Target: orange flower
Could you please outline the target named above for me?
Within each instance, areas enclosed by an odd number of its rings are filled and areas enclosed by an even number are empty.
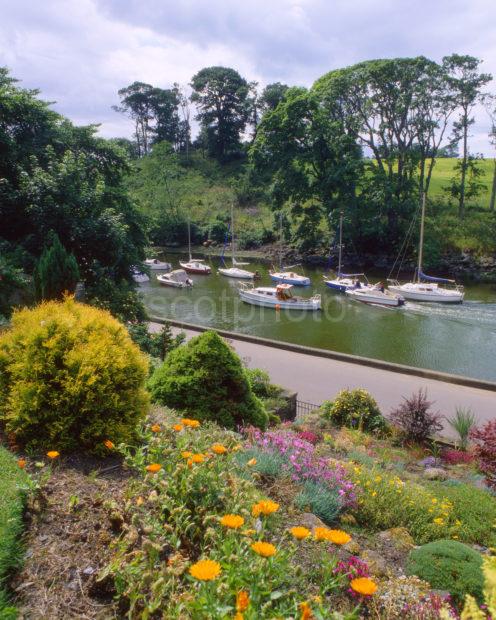
[[[253,467],[252,466],[256,465],[257,461],[255,458],[250,459],[247,463],[246,462],[247,466]]]
[[[183,418],[181,421],[181,422],[184,426],[188,426],[192,428],[196,428],[200,426],[200,422],[197,420],[187,418]]]
[[[345,532],[341,530],[334,530],[332,529],[328,531],[328,540],[334,544],[338,545],[342,545],[347,544],[351,540],[351,536]]]
[[[312,620],[314,617],[310,605],[306,602],[302,602],[299,607],[300,607],[301,615],[301,620]]]
[[[374,581],[369,578],[363,577],[359,578],[353,579],[350,583],[351,588],[357,593],[363,596],[371,596],[375,593],[377,589],[377,585]]]
[[[219,563],[211,560],[201,560],[192,565],[189,570],[190,575],[196,579],[203,581],[207,581],[214,580],[221,572],[221,567]]]
[[[115,447],[114,443],[110,440],[106,439],[104,442],[105,447],[109,449],[109,450],[113,450]]]
[[[265,515],[269,515],[275,512],[279,509],[279,504],[270,500],[262,500],[256,504],[252,508],[252,515],[257,518],[261,514]]]
[[[141,506],[144,502],[144,501],[143,497],[139,496],[140,497],[136,498],[136,504],[137,506]]]
[[[277,553],[276,547],[269,543],[259,541],[252,544],[251,547],[252,550],[259,555],[266,558],[273,556]]]
[[[239,529],[244,523],[244,518],[238,515],[228,514],[223,516],[220,520],[221,525],[231,529]]]
[[[159,433],[161,430],[161,428],[159,424],[153,424],[151,427],[151,431],[154,433]]]
[[[52,459],[53,460],[59,457],[60,455],[61,454],[57,451],[48,451],[47,454],[48,458]]]
[[[177,432],[183,430],[183,425],[181,424],[176,424],[172,426],[173,430]]]
[[[239,612],[244,612],[248,608],[250,600],[249,597],[248,593],[245,591],[239,591],[236,596],[236,611]]]
[[[317,527],[315,528],[314,529],[314,536],[315,540],[320,541],[324,541],[322,540],[328,541],[330,540],[329,535],[330,530],[328,528],[324,527]]]
[[[22,458],[20,459],[18,459],[17,464],[19,468],[24,469],[26,466],[26,460]]]
[[[298,527],[293,527],[289,530],[293,537],[294,537],[299,540],[301,540],[307,538],[310,534],[311,533],[309,529],[305,528],[306,527],[296,526]]]
[[[146,466],[146,470],[151,473],[156,473],[160,471],[162,467],[161,465],[157,463],[154,463]]]
[[[205,459],[205,455],[198,453],[199,454],[194,454],[192,455],[190,460],[194,463],[203,463]]]
[[[193,453],[189,451],[182,451],[181,454],[182,458],[187,459],[191,458],[193,455]]]
[[[222,455],[228,452],[227,448],[221,444],[214,444],[211,448],[214,453],[218,455]]]

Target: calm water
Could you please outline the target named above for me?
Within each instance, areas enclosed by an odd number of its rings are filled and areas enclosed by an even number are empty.
[[[155,278],[157,271],[153,272],[151,281],[140,286],[149,313],[157,317],[168,318],[280,340],[447,372],[496,381],[496,285],[467,285],[465,303],[457,306],[408,302],[402,309],[391,309],[367,306],[347,299],[344,295],[334,293],[323,284],[323,268],[307,268],[299,270],[312,278],[312,286],[297,289],[299,294],[307,297],[317,292],[322,295],[323,312],[280,311],[248,305],[240,301],[237,294],[237,281],[218,275],[219,258],[211,258],[212,274],[208,276],[190,276],[195,281],[192,289],[182,290],[159,286]],[[263,276],[258,285],[269,285],[268,265],[250,260],[249,270],[258,270]],[[177,269],[180,256],[169,254],[167,258]]]

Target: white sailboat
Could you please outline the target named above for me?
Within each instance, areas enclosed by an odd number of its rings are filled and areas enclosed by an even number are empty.
[[[345,293],[349,289],[356,288],[358,282],[360,282],[362,286],[368,286],[369,284],[365,274],[361,273],[347,274],[341,272],[342,262],[342,246],[343,211],[340,213],[339,236],[338,267],[337,273],[335,278],[329,278],[324,275],[324,281],[326,286],[337,292]]]
[[[350,298],[360,302],[372,305],[377,305],[394,307],[398,307],[404,304],[405,300],[403,296],[399,294],[393,293],[383,287],[381,283],[377,283],[379,284],[366,286],[358,288],[350,288],[345,291],[345,294]]]
[[[299,274],[293,271],[288,270],[292,268],[286,268],[282,267],[282,245],[283,241],[282,228],[282,213],[280,219],[280,242],[279,265],[279,269],[278,271],[273,268],[269,273],[270,276],[273,281],[280,284],[288,284],[296,286],[309,286],[311,282],[310,278]]]
[[[423,302],[452,303],[461,303],[464,298],[464,291],[463,286],[459,285],[453,280],[429,276],[423,273],[422,269],[423,255],[424,232],[426,195],[424,191],[422,198],[422,203],[418,260],[418,264],[413,282],[401,284],[396,280],[388,279],[388,288],[391,292],[400,294],[407,300]]]
[[[180,261],[179,263],[182,268],[188,273],[203,275],[207,275],[211,273],[211,267],[205,264],[203,259],[193,259],[191,251],[191,234],[190,221],[188,218],[188,237],[189,261]]]
[[[235,258],[235,246],[234,223],[234,208],[231,204],[231,237],[232,267],[223,267],[218,269],[219,273],[227,277],[239,279],[253,279],[260,276],[256,273],[240,268],[240,266],[248,265],[248,263],[238,262]]]
[[[293,286],[289,284],[279,284],[275,287],[255,287],[246,283],[239,284],[239,294],[241,299],[247,303],[254,305],[273,308],[277,310],[284,309],[310,310],[313,311],[321,309],[321,295],[315,295],[309,298],[300,297],[292,295],[292,290]]]
[[[172,268],[171,264],[167,262],[161,261],[159,259],[153,258],[148,258],[150,259],[145,259],[145,264],[152,270],[163,270],[167,271],[171,269]]]

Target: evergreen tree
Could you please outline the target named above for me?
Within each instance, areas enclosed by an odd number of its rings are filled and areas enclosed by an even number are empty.
[[[38,300],[53,300],[62,299],[65,293],[74,293],[79,277],[79,269],[75,258],[73,254],[67,252],[56,234],[52,234],[50,241],[50,245],[46,247],[41,255],[34,272],[35,293]]]

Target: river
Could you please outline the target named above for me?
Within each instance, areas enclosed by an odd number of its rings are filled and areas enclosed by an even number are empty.
[[[146,307],[152,316],[174,319],[279,340],[472,377],[496,381],[496,285],[467,284],[464,304],[459,305],[423,304],[409,302],[400,309],[367,306],[331,291],[323,283],[323,269],[308,267],[298,270],[312,278],[312,286],[297,290],[305,297],[317,293],[322,295],[322,312],[280,311],[248,305],[240,301],[237,292],[238,281],[216,274],[220,259],[211,257],[212,274],[208,276],[193,275],[194,285],[191,289],[177,289],[160,286],[156,279],[157,271],[152,272],[151,281],[140,285]],[[270,285],[267,264],[250,259],[249,271],[258,270],[263,277],[256,285]],[[170,254],[165,257],[178,269],[178,260],[186,257]],[[369,278],[375,281],[382,277]]]

